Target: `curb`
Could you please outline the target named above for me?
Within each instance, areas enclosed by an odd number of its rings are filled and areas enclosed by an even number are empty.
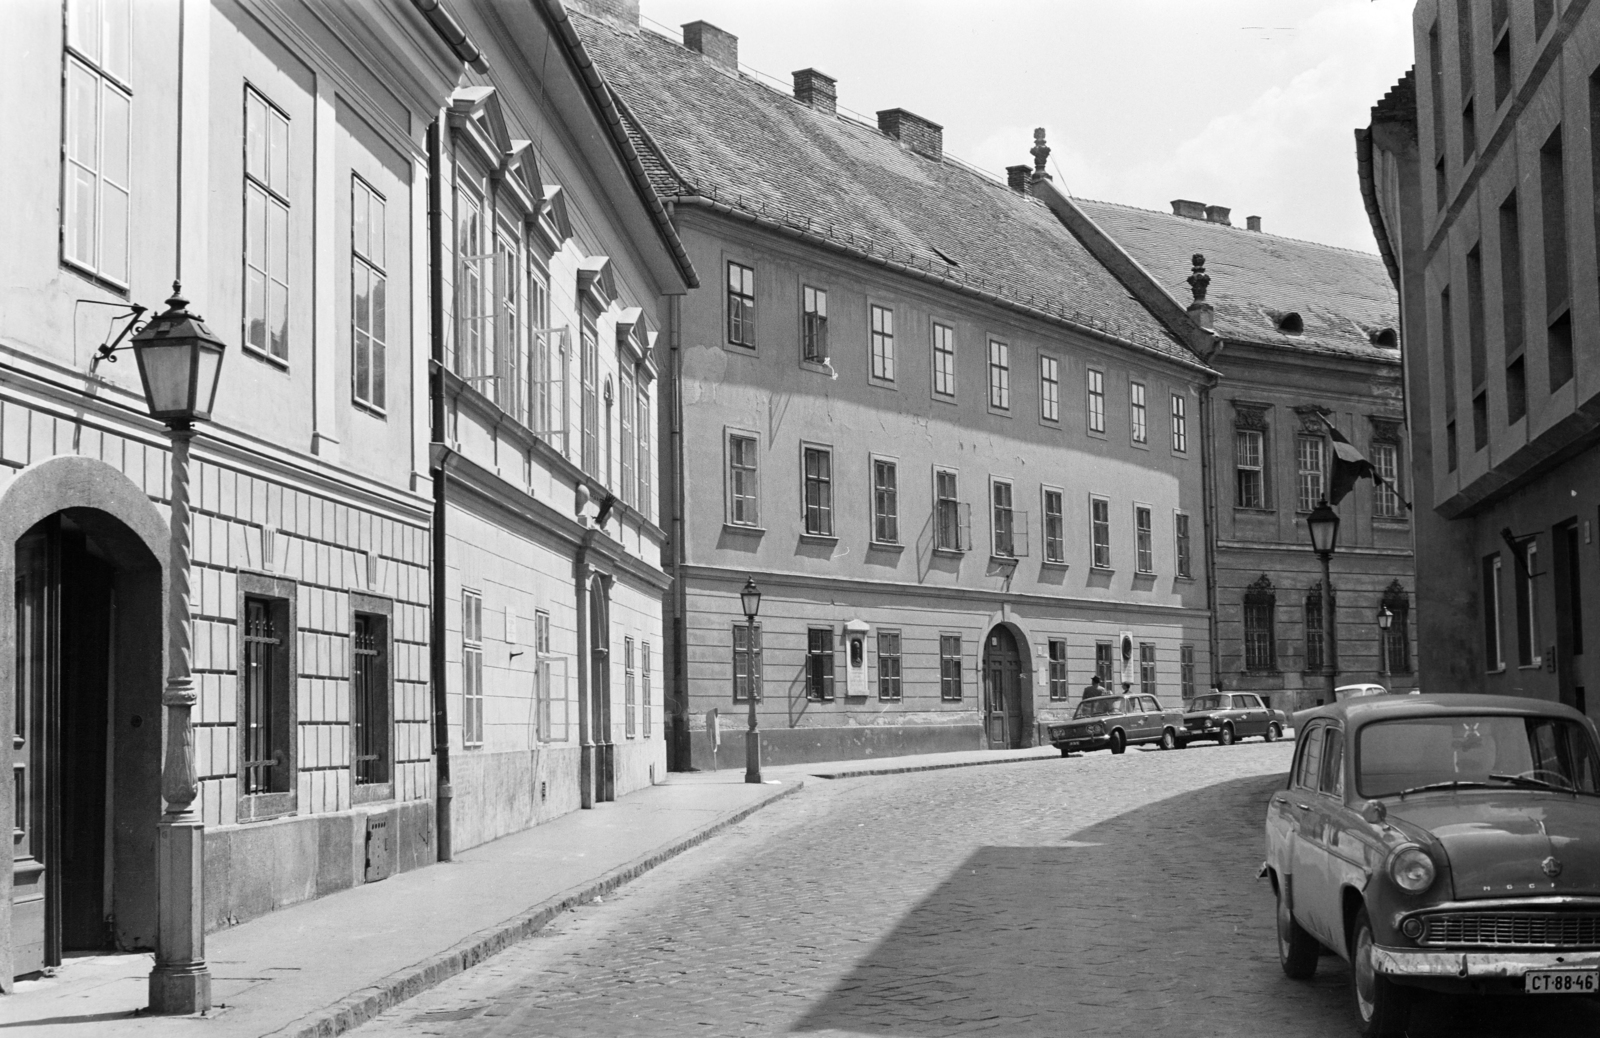
[[[809,773],[813,777],[831,780],[878,775],[893,775],[946,769],[1046,761],[1059,759],[1059,755],[1040,755],[1011,757],[997,759],[939,763],[920,765],[910,765],[891,768],[869,769],[823,773]]]
[[[394,973],[323,1008],[270,1033],[266,1038],[332,1038],[362,1025],[379,1014],[476,965],[534,933],[561,913],[601,896],[704,841],[768,805],[799,792],[804,781],[797,779],[772,795],[707,824],[641,858],[609,871],[596,879],[543,902],[500,923],[474,933],[448,949]]]

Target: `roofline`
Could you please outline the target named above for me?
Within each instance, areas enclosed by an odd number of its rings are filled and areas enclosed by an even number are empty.
[[[700,207],[775,231],[789,237],[886,268],[1031,317],[1057,325],[1122,348],[1130,349],[1170,363],[1202,373],[1214,380],[1220,377],[1218,372],[1199,360],[1168,354],[1147,345],[1007,297],[1001,294],[972,286],[954,278],[885,256],[850,247],[815,232],[793,226],[770,216],[755,213],[700,194],[681,194],[667,199],[674,204]]]
[[[1373,143],[1370,128],[1358,128],[1354,131],[1360,190],[1364,206],[1382,258],[1391,280],[1398,292],[1400,272],[1389,234],[1376,195],[1373,164]]]
[[[700,282],[690,257],[669,216],[649,181],[648,175],[628,135],[610,89],[589,56],[560,0],[534,0],[534,5],[553,30],[569,63],[578,71],[590,101],[609,135],[614,148],[627,170],[636,193],[649,214],[660,238],[671,254],[687,288],[698,288]]]

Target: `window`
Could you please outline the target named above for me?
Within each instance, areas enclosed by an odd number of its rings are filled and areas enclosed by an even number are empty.
[[[877,658],[878,692],[879,700],[885,702],[898,702],[902,700],[901,636],[899,631],[880,630],[877,634]]]
[[[636,738],[637,693],[634,649],[634,641],[632,637],[625,637],[623,658],[624,666],[624,712],[625,738]]]
[[[555,331],[549,328],[549,299],[548,276],[530,249],[526,273],[527,303],[523,310],[527,326],[524,336],[528,355],[526,374],[528,383],[524,390],[523,419],[530,429],[546,439],[550,438],[556,423],[551,404],[551,383],[559,369],[552,352],[557,348]]]
[[[1275,635],[1275,592],[1269,580],[1264,576],[1247,589],[1244,599],[1245,669],[1254,672],[1271,672],[1277,670]]]
[[[1009,411],[1010,403],[1010,381],[1009,348],[1006,343],[996,340],[989,340],[989,403],[992,408]]]
[[[1466,256],[1466,293],[1468,310],[1469,364],[1471,385],[1475,388],[1482,386],[1486,379],[1487,367],[1487,338],[1485,324],[1485,309],[1482,252],[1481,243],[1469,250]]]
[[[356,401],[379,410],[386,408],[386,356],[385,199],[359,178],[352,176],[352,362],[353,394]]]
[[[728,474],[728,522],[733,525],[760,526],[759,491],[757,475],[757,439],[752,436],[730,433],[727,440]]]
[[[1062,639],[1049,639],[1048,644],[1049,663],[1048,667],[1049,697],[1052,702],[1061,702],[1070,700],[1070,689],[1068,685],[1067,654],[1067,642]]]
[[[1138,382],[1130,382],[1130,421],[1132,443],[1143,444],[1147,442],[1146,386]]]
[[[652,734],[652,712],[653,700],[651,646],[650,642],[640,642],[640,663],[642,722],[642,736],[648,740]]]
[[[583,471],[597,479],[600,475],[599,394],[598,390],[599,370],[597,332],[593,320],[586,315],[581,320],[580,341],[581,420],[582,435],[580,460]]]
[[[756,300],[753,268],[731,261],[727,265],[728,276],[727,287],[728,342],[735,345],[755,347],[755,314]]]
[[[1325,494],[1325,441],[1323,437],[1302,435],[1297,437],[1297,510],[1310,513]]]
[[[129,282],[129,251],[131,100],[131,13],[129,0],[69,0],[65,68],[61,227],[62,257],[69,263],[120,284]]]
[[[1105,429],[1104,373],[1095,369],[1087,369],[1087,414],[1089,431],[1095,433],[1104,433]]]
[[[1114,645],[1110,642],[1097,642],[1095,649],[1095,674],[1100,677],[1102,685],[1107,689],[1111,687],[1114,675],[1115,666],[1114,661]]]
[[[825,447],[803,447],[803,500],[805,533],[820,536],[833,536],[831,450]]]
[[[388,618],[378,613],[355,612],[352,623],[351,713],[350,719],[353,748],[353,783],[357,786],[391,783],[390,735],[391,731]]]
[[[1105,498],[1091,497],[1092,566],[1098,569],[1111,569],[1109,501]]]
[[[870,305],[870,324],[871,377],[875,379],[894,382],[895,376],[894,329],[894,314],[891,309],[876,305]]]
[[[1573,373],[1573,337],[1570,310],[1565,310],[1549,324],[1547,331],[1547,363],[1549,391],[1554,392],[1571,380]]]
[[[898,544],[897,464],[891,460],[873,458],[873,540],[879,544]]]
[[[620,496],[625,504],[634,505],[636,489],[636,459],[637,441],[634,426],[637,407],[631,367],[627,359],[618,352],[617,399],[619,415],[620,477]]]
[[[1040,354],[1040,415],[1042,420],[1053,422],[1059,421],[1059,401],[1060,397],[1059,360],[1052,356]]]
[[[285,794],[278,802],[268,801],[259,812],[251,810],[252,817],[292,809],[295,790],[295,678],[291,664],[291,648],[295,638],[289,594],[283,594],[285,582],[263,582],[283,597],[248,594],[243,599],[242,668],[237,725],[240,740],[239,779],[242,796]],[[293,585],[285,585],[292,595]]]
[[[519,385],[516,370],[521,347],[518,338],[521,332],[521,279],[519,275],[518,249],[517,242],[505,232],[495,236],[494,279],[492,338],[486,350],[487,369],[483,372],[489,385],[486,395],[507,412],[514,415],[518,413],[517,389]]]
[[[1187,513],[1177,512],[1174,517],[1176,560],[1177,576],[1185,578],[1192,578],[1192,546],[1190,531],[1190,518]]]
[[[1462,145],[1462,161],[1464,165],[1477,152],[1475,106],[1473,100],[1468,100],[1463,109],[1461,117]]]
[[[1375,515],[1382,517],[1401,517],[1399,470],[1399,449],[1396,444],[1380,442],[1372,444],[1372,463],[1378,475],[1384,482],[1374,486]]]
[[[1139,646],[1140,690],[1143,695],[1155,696],[1157,689],[1156,658],[1156,647],[1154,643],[1141,642]]]
[[[1520,234],[1520,220],[1517,195],[1513,190],[1498,208],[1499,244],[1501,275],[1502,324],[1504,342],[1504,352],[1507,357],[1514,356],[1522,347],[1524,340],[1522,257]]]
[[[961,636],[957,634],[940,634],[940,668],[941,700],[947,702],[960,702],[963,698],[963,673]]]
[[[1186,701],[1194,697],[1196,689],[1196,682],[1195,653],[1193,644],[1180,645],[1180,697]]]
[[[819,702],[831,702],[834,698],[834,632],[832,628],[807,628],[806,689],[808,700]]]
[[[1484,627],[1485,667],[1490,672],[1503,670],[1505,665],[1502,646],[1501,611],[1501,557],[1496,553],[1482,559],[1482,604]]]
[[[553,696],[550,627],[550,618],[548,612],[539,609],[535,612],[534,645],[536,668],[535,682],[536,732],[538,741],[547,742],[557,740],[553,726],[552,705]],[[564,725],[560,740],[565,741]],[[563,700],[563,723],[565,705]]]
[[[763,683],[764,665],[762,649],[762,624],[735,623],[732,629],[733,661],[733,697],[735,702],[747,702],[752,690],[758,703],[763,697]]]
[[[1511,36],[1510,32],[1505,32],[1494,48],[1492,53],[1494,89],[1494,102],[1497,109],[1504,101],[1510,92],[1512,73]]]
[[[1516,614],[1519,666],[1537,666],[1542,662],[1538,653],[1538,636],[1534,579],[1533,574],[1537,574],[1537,541],[1528,539],[1521,547],[1522,563],[1515,584]]]
[[[483,711],[484,705],[483,682],[483,657],[482,598],[480,592],[463,589],[462,594],[462,732],[463,746],[468,748],[481,746],[483,742]]]
[[[958,498],[957,472],[948,470],[935,470],[935,549],[951,551],[966,551],[970,546],[970,520]]]
[[[955,333],[953,328],[935,321],[932,325],[933,372],[933,391],[936,396],[954,399],[956,391],[955,372]]]
[[[1045,561],[1051,563],[1065,564],[1063,501],[1063,493],[1058,490],[1044,489],[1043,495],[1044,532],[1045,542]]]
[[[1327,643],[1323,607],[1323,584],[1319,581],[1308,590],[1305,601],[1305,667],[1307,671],[1321,672],[1328,668],[1337,669],[1337,638],[1335,637],[1332,654],[1325,659],[1324,648]],[[1337,624],[1337,595],[1332,594],[1333,616]]]
[[[1171,397],[1172,443],[1173,452],[1185,453],[1187,449],[1187,399],[1183,394],[1174,393]]]
[[[652,495],[653,479],[651,440],[653,425],[649,392],[645,380],[641,377],[636,379],[637,387],[635,392],[637,451],[637,508],[648,521],[654,518],[654,503]]]
[[[1446,423],[1446,459],[1447,471],[1454,472],[1458,466],[1458,447],[1456,423],[1452,420]]]
[[[810,286],[802,286],[802,356],[805,361],[819,364],[828,362],[830,357],[828,337],[827,292]]]
[[[1535,37],[1542,36],[1553,15],[1553,0],[1534,0]]]
[[[1236,461],[1236,507],[1261,509],[1265,507],[1264,483],[1262,462],[1263,434],[1258,430],[1237,429],[1235,433]]]
[[[1136,547],[1136,565],[1139,573],[1154,573],[1153,554],[1153,534],[1152,511],[1149,507],[1135,506]]]
[[[1409,624],[1409,597],[1397,579],[1385,590],[1381,605],[1388,610],[1392,618],[1388,630],[1380,629],[1380,645],[1384,672],[1390,674],[1408,674],[1411,670]]]
[[[289,210],[287,174],[288,118],[255,90],[245,89],[245,168],[244,345],[280,360],[288,360],[288,230]]]
[[[1554,314],[1566,307],[1570,291],[1568,280],[1566,195],[1564,177],[1564,154],[1562,129],[1558,125],[1541,148],[1539,159],[1541,214],[1543,227],[1545,303],[1545,313]]]
[[[1015,515],[1013,508],[1012,483],[996,480],[991,484],[992,500],[992,511],[993,555],[1001,557],[1017,557],[1017,546],[1015,535]]]
[[[1296,787],[1313,791],[1317,789],[1322,771],[1323,750],[1326,740],[1327,727],[1323,725],[1313,725],[1303,736],[1296,738],[1300,746],[1298,753],[1298,759],[1294,775],[1294,783]]]

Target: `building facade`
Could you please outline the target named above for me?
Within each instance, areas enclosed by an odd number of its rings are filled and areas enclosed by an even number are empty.
[[[1600,114],[1600,11],[1585,0],[1564,3],[1428,2],[1415,6],[1416,69],[1374,107],[1372,125],[1357,133],[1363,187],[1373,224],[1401,293],[1407,364],[1407,404],[1419,443],[1412,469],[1418,496],[1418,585],[1448,609],[1422,626],[1423,687],[1530,695],[1588,709],[1585,646],[1597,644],[1595,612],[1582,607],[1597,594],[1593,539],[1600,460],[1593,432],[1600,409],[1595,198],[1600,141],[1593,129]]]
[[[1216,674],[1228,688],[1268,692],[1276,705],[1296,709],[1327,700],[1329,665],[1338,684],[1376,682],[1401,689],[1414,687],[1415,590],[1407,465],[1409,454],[1402,395],[1398,300],[1380,257],[1263,233],[1259,216],[1236,228],[1227,209],[1179,199],[1168,214],[1090,200],[1075,203],[1113,242],[1174,297],[1203,299],[1189,305],[1219,338],[1209,362],[1221,376],[1208,401],[1206,447],[1211,478],[1206,532],[1212,548]],[[1331,566],[1334,631],[1331,652],[1324,648],[1322,573],[1304,521],[1328,489],[1333,457],[1329,422],[1371,461],[1390,486],[1363,481],[1336,506],[1342,522]],[[1378,624],[1383,609],[1389,610],[1390,627]]]
[[[678,408],[662,416],[673,634],[666,665],[677,769],[739,766],[748,696],[756,695],[764,760],[778,762],[1035,744],[1042,724],[1070,713],[1091,675],[1134,683],[1175,703],[1211,680],[1201,513],[1199,392],[1213,377],[1183,336],[1145,310],[1021,181],[1009,189],[943,156],[939,126],[897,108],[866,125],[837,111],[835,82],[812,69],[797,73],[792,97],[738,71],[736,38],[704,22],[686,25],[682,42],[639,28],[636,9],[619,3],[575,19],[592,55],[620,96],[655,182],[706,285],[670,307],[664,377]],[[751,632],[738,597],[748,578],[764,594]]]

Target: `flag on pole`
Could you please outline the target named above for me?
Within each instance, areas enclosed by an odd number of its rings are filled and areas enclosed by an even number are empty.
[[[1353,488],[1358,479],[1371,478],[1381,482],[1372,464],[1354,445],[1350,443],[1328,418],[1326,414],[1319,414],[1328,428],[1330,437],[1333,443],[1334,456],[1327,497],[1330,505],[1336,506]]]

